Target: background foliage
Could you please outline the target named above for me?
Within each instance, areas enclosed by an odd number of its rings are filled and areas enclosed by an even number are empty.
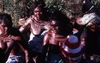
[[[0,0],[0,12],[4,12],[9,13],[12,17],[14,24],[14,26],[17,26],[18,19],[22,17],[29,17],[29,15],[30,5],[31,5],[33,1],[36,1],[34,0]],[[61,11],[65,14],[70,17],[74,17],[78,15],[80,13],[81,13],[82,0],[44,0],[45,3],[47,8],[49,8],[48,11],[52,13],[54,12],[54,9],[60,10]],[[100,10],[100,0],[91,0],[92,3],[96,5],[97,3],[98,5],[97,6]],[[41,0],[36,0],[39,1],[43,1]]]

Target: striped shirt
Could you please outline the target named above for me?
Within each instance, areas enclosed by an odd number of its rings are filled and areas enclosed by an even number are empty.
[[[81,60],[82,56],[82,48],[81,44],[78,39],[75,35],[70,35],[72,36],[68,36],[65,42],[63,42],[63,44],[61,46],[61,51],[62,55],[66,58],[67,61],[69,61],[69,63],[77,63]]]

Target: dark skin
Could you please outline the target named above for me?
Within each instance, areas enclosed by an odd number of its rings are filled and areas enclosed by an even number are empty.
[[[53,51],[58,53],[55,53],[58,55],[60,59],[63,59],[61,52],[60,47],[63,43],[64,42],[67,40],[67,36],[71,34],[72,32],[72,25],[69,21],[69,18],[68,18],[63,14],[60,12],[56,10],[52,15],[50,18],[52,19],[50,19],[51,25],[50,29],[44,37],[43,46],[44,46],[43,50],[45,54],[47,51],[47,50],[52,53]],[[55,60],[58,60],[59,62],[59,60],[55,58]],[[52,62],[52,59],[50,59],[51,61],[49,62]],[[47,49],[48,46],[49,49]]]
[[[10,54],[15,55],[21,53],[25,53],[26,59],[26,63],[29,61],[28,57],[29,59],[28,54],[28,47],[21,34],[16,28],[10,27],[5,24],[7,23],[1,22],[0,23],[0,49],[1,49],[3,54],[5,55],[1,56],[3,60],[0,61],[0,62],[3,61],[1,62],[5,63],[9,55]]]
[[[52,25],[51,25],[51,28],[48,33],[46,33],[46,35],[44,36],[43,46],[45,47],[43,48],[43,54],[45,59],[45,55],[47,51],[49,51],[48,48],[50,47],[48,45],[54,45],[55,47],[52,47],[52,50],[55,50],[58,51],[58,53],[60,53],[60,51],[59,51],[60,49],[59,46],[61,46],[61,44],[66,40],[66,36],[64,36],[60,34],[59,33],[61,30],[58,29],[61,27],[59,25],[58,26],[56,21],[53,21],[51,22]],[[57,48],[56,47],[57,47]],[[55,48],[56,48],[56,49]],[[57,49],[57,50],[56,49]],[[59,50],[58,50],[59,49]]]
[[[52,27],[50,31],[46,34],[44,38],[44,42],[43,45],[49,44],[60,45],[62,42],[63,41],[66,39],[66,36],[61,35],[57,32],[61,31],[59,30],[59,26],[57,25],[56,21],[52,21]]]
[[[34,14],[30,16],[30,18],[27,19],[23,26],[20,27],[19,30],[21,32],[25,31],[27,28],[28,25],[30,29],[30,32],[32,35],[34,35],[34,36],[40,36],[42,32],[43,33],[44,30],[48,30],[49,29],[49,26],[47,20],[45,19],[43,14],[44,14],[44,12],[43,10],[44,8],[40,6],[40,4],[36,5],[36,7],[32,10]],[[36,52],[31,54],[33,54],[33,60],[34,60],[34,63],[36,63],[37,62],[36,59],[37,59],[38,55]],[[34,4],[35,5],[35,4]],[[31,38],[31,37],[30,37]],[[31,55],[32,56],[32,55]]]

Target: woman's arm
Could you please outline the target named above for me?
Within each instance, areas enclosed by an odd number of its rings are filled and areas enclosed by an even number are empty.
[[[19,29],[20,32],[23,32],[28,25],[30,24],[31,20],[31,18],[28,18],[24,24],[25,25],[22,25]]]

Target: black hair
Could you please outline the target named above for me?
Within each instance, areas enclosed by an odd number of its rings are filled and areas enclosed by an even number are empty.
[[[90,11],[94,9],[89,10],[91,9],[90,8],[94,5],[91,3],[91,0],[85,0],[85,3],[82,4],[82,12],[85,13]]]
[[[8,27],[12,27],[13,23],[12,24],[12,19],[10,15],[6,13],[0,13],[0,22],[4,22]]]
[[[62,35],[63,35],[67,36],[65,35],[72,34],[72,27],[73,29],[71,22],[70,24],[70,19],[64,14],[61,12],[57,10],[55,11],[54,12],[51,16],[50,20],[54,20],[57,21],[58,25],[59,27],[60,25],[60,30],[62,30],[58,33]]]
[[[35,14],[33,12],[33,11],[36,7],[41,8],[41,9],[44,13],[44,6],[41,2],[35,1],[33,2],[31,2],[30,9],[30,14],[29,15]]]
[[[51,13],[47,12],[47,8],[46,8],[44,3],[42,2],[37,1],[33,1],[33,3],[32,1],[30,7],[29,16],[30,16],[34,14],[33,10],[38,7],[39,8],[40,8],[43,13],[43,17],[42,15],[41,20],[48,21],[48,19],[50,15],[50,14]]]

